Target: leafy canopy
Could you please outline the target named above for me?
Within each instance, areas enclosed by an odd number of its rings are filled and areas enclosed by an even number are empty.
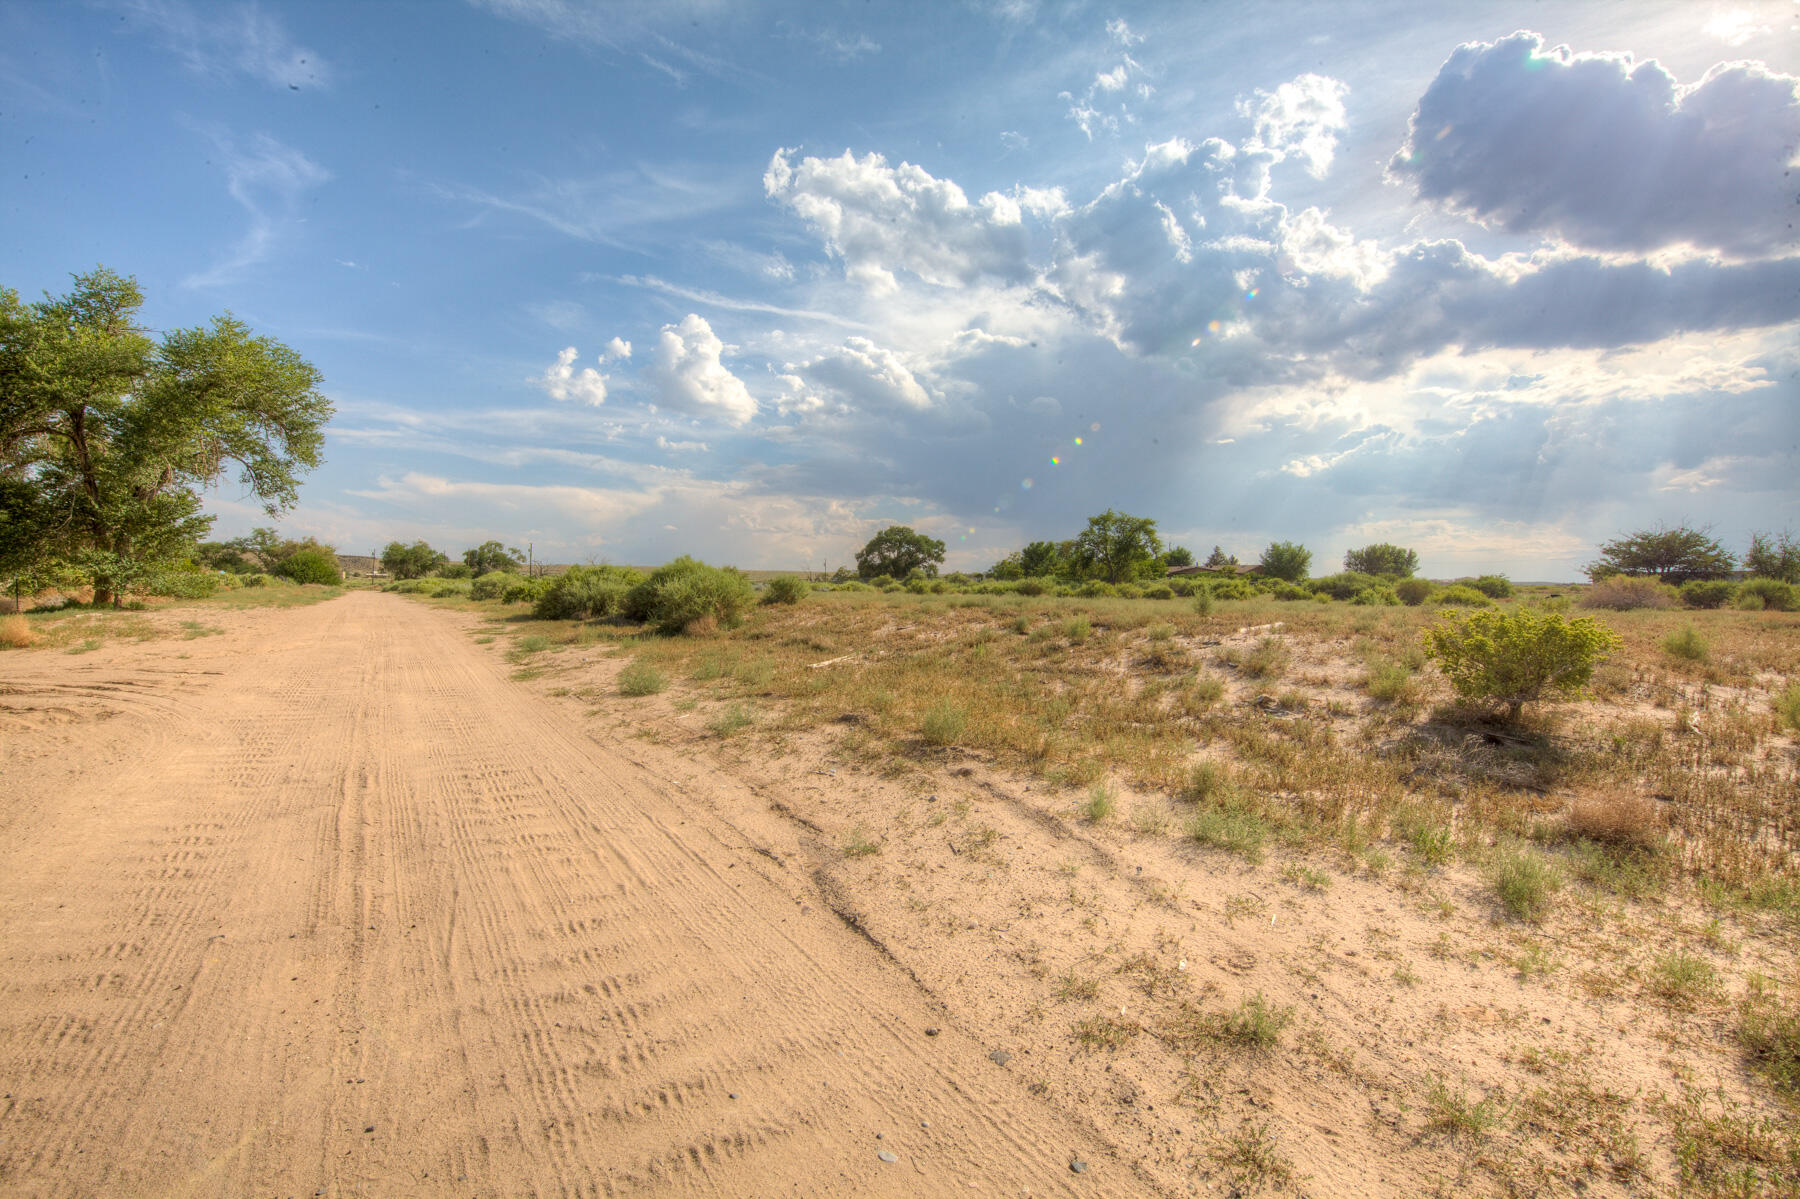
[[[1753,576],[1780,580],[1791,584],[1800,583],[1800,544],[1790,532],[1785,531],[1778,536],[1761,532],[1753,533],[1750,547],[1743,559],[1743,568]]]
[[[1710,536],[1710,529],[1695,529],[1680,525],[1639,531],[1606,543],[1601,547],[1599,559],[1584,569],[1595,582],[1615,574],[1650,576],[1678,585],[1689,580],[1722,577],[1734,570],[1735,560],[1717,539]]]
[[[526,556],[515,548],[508,548],[498,541],[490,540],[464,552],[463,561],[473,575],[477,576],[495,571],[515,572],[526,562]]]
[[[448,563],[448,558],[421,539],[409,545],[396,541],[390,542],[384,549],[380,558],[384,571],[400,580],[420,578]]]
[[[1302,582],[1308,577],[1312,555],[1304,546],[1289,542],[1274,542],[1264,551],[1260,559],[1260,563],[1266,576],[1291,582]]]
[[[1588,616],[1568,621],[1555,614],[1522,609],[1514,611],[1484,610],[1461,616],[1450,616],[1424,632],[1426,654],[1437,662],[1460,697],[1503,705],[1507,722],[1517,721],[1525,704],[1553,696],[1576,696],[1591,678],[1594,667],[1621,644],[1620,637]]]
[[[1163,548],[1153,519],[1133,516],[1109,510],[1089,518],[1087,527],[1076,537],[1074,558],[1090,573],[1109,583],[1118,583],[1138,576],[1153,567]]]
[[[908,526],[894,525],[877,534],[855,555],[858,575],[865,580],[883,575],[903,580],[917,570],[934,577],[946,554],[945,543],[916,532]]]
[[[64,563],[93,582],[96,602],[116,597],[164,563],[189,554],[213,521],[200,513],[201,494],[235,462],[243,488],[272,516],[296,503],[300,474],[320,464],[324,426],[333,412],[315,368],[278,341],[257,336],[228,313],[204,327],[172,330],[155,342],[135,320],[144,299],[136,281],[101,268],[75,277],[70,293],[25,305],[11,289],[0,288],[0,571],[18,573]]]
[[[1377,543],[1346,552],[1343,562],[1345,571],[1373,575],[1390,575],[1399,578],[1408,578],[1415,574],[1419,565],[1418,554],[1413,550],[1387,543]]]

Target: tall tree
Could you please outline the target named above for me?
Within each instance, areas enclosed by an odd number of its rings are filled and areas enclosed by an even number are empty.
[[[1654,577],[1676,585],[1690,580],[1721,577],[1731,573],[1736,564],[1734,557],[1710,533],[1710,528],[1697,529],[1678,525],[1638,531],[1606,543],[1601,547],[1599,559],[1584,569],[1595,581],[1616,574]]]
[[[877,534],[855,555],[859,577],[867,579],[885,575],[897,579],[907,577],[916,570],[935,576],[946,555],[945,543],[916,532],[911,527],[894,525]]]
[[[398,580],[420,578],[446,564],[449,558],[421,539],[409,545],[397,541],[391,542],[384,548],[380,559],[384,570]]]
[[[1346,552],[1343,565],[1346,571],[1375,575],[1389,575],[1401,578],[1411,577],[1418,569],[1419,561],[1416,551],[1388,543],[1377,543]]]
[[[1152,563],[1163,549],[1153,519],[1133,516],[1109,510],[1089,518],[1088,525],[1075,539],[1075,557],[1093,573],[1111,584],[1134,578],[1142,567]]]
[[[1297,583],[1307,579],[1310,570],[1311,552],[1301,544],[1288,542],[1274,542],[1264,551],[1259,561],[1266,576]]]
[[[1785,531],[1778,536],[1761,532],[1753,533],[1750,546],[1742,560],[1744,569],[1754,576],[1777,579],[1791,583],[1800,583],[1800,544],[1790,532]]]
[[[1219,545],[1215,545],[1203,565],[1209,568],[1218,568],[1238,565],[1238,558],[1234,555],[1228,555]]]
[[[1186,567],[1194,564],[1194,556],[1191,550],[1184,546],[1177,545],[1169,549],[1163,557],[1164,562],[1167,567]]]
[[[515,572],[526,563],[526,555],[513,548],[509,549],[498,541],[490,540],[464,552],[463,560],[474,576],[496,571]]]
[[[144,298],[135,280],[99,268],[75,278],[71,293],[24,305],[12,289],[0,289],[0,476],[9,482],[0,492],[0,558],[7,563],[71,563],[93,582],[96,602],[117,601],[122,590],[159,563],[190,551],[213,520],[200,513],[200,491],[237,463],[244,488],[273,516],[296,502],[300,473],[319,464],[330,403],[319,391],[320,374],[286,345],[254,334],[229,314],[204,327],[172,330],[155,343],[135,321]]]

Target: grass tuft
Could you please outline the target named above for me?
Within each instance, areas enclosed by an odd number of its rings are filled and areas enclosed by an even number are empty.
[[[626,696],[639,697],[659,693],[667,687],[667,680],[663,673],[650,663],[638,660],[624,667],[619,673],[618,682],[620,693]]]
[[[962,706],[949,700],[943,700],[929,709],[922,720],[921,733],[926,744],[934,746],[952,746],[964,733],[967,723],[967,712]]]
[[[1563,880],[1560,871],[1540,853],[1520,844],[1504,845],[1497,851],[1490,868],[1490,880],[1505,909],[1516,918],[1535,923],[1541,921],[1548,913]]]

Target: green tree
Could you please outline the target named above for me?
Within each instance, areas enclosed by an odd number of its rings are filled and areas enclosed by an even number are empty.
[[[1190,566],[1194,564],[1194,553],[1186,547],[1177,545],[1168,550],[1163,559],[1166,567],[1174,568]]]
[[[335,555],[323,549],[308,547],[285,558],[278,567],[278,573],[298,583],[315,583],[333,585],[343,582],[343,576]]]
[[[409,545],[396,541],[390,542],[381,553],[381,562],[384,570],[398,580],[421,578],[448,562],[448,558],[421,539]]]
[[[1206,567],[1215,569],[1227,566],[1235,566],[1239,564],[1237,556],[1226,554],[1219,545],[1215,545],[1211,553],[1202,565]]]
[[[1584,569],[1594,582],[1616,574],[1653,577],[1668,583],[1678,585],[1691,579],[1717,578],[1728,574],[1736,567],[1735,559],[1707,529],[1695,529],[1685,526],[1661,526],[1607,542],[1601,548],[1599,559]]]
[[[124,590],[164,562],[188,555],[213,521],[200,513],[200,492],[236,462],[244,488],[273,516],[296,502],[300,474],[320,463],[324,426],[333,412],[316,369],[279,341],[258,337],[228,314],[204,327],[172,330],[155,342],[135,320],[144,298],[135,280],[98,268],[75,278],[72,292],[25,305],[12,289],[0,289],[0,475],[9,485],[0,491],[0,561],[72,563],[93,583],[96,602],[117,601]]]
[[[1303,545],[1290,542],[1276,542],[1269,545],[1261,555],[1260,563],[1266,576],[1294,583],[1302,582],[1308,577],[1312,555]]]
[[[1345,571],[1374,575],[1388,575],[1407,579],[1415,574],[1419,564],[1418,555],[1414,550],[1387,543],[1377,543],[1346,552],[1343,562]]]
[[[1056,542],[1040,540],[1029,543],[1019,551],[1020,566],[1024,577],[1053,577],[1060,571],[1062,564],[1062,553]]]
[[[464,552],[463,561],[475,576],[497,571],[517,572],[525,563],[525,555],[513,548],[504,547],[499,541],[490,540]]]
[[[1622,643],[1617,635],[1588,616],[1568,621],[1556,614],[1522,609],[1477,611],[1461,617],[1450,616],[1424,633],[1426,653],[1439,664],[1458,695],[1466,699],[1499,703],[1508,722],[1517,721],[1525,704],[1554,695],[1576,695],[1589,680],[1595,666]]]
[[[1761,532],[1753,533],[1750,547],[1742,559],[1743,566],[1752,576],[1776,579],[1790,583],[1800,583],[1800,541],[1796,541],[1791,533],[1785,531],[1778,536]]]
[[[865,580],[884,575],[903,580],[917,570],[933,577],[947,554],[944,542],[916,532],[909,527],[896,525],[886,528],[874,536],[855,556],[859,576]]]
[[[1075,539],[1075,557],[1088,571],[1110,583],[1118,583],[1136,577],[1144,567],[1151,567],[1163,548],[1153,519],[1133,516],[1109,510],[1089,518],[1087,527]]]

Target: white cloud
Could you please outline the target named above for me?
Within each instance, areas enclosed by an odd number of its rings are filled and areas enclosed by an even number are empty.
[[[1054,203],[1055,192],[1033,191],[1017,197],[991,192],[972,204],[960,187],[907,162],[891,168],[881,154],[858,158],[847,149],[841,157],[826,159],[808,157],[791,164],[788,150],[777,150],[764,175],[765,192],[814,228],[828,252],[844,260],[847,274],[877,296],[896,290],[895,270],[906,271],[927,282],[943,286],[964,285],[986,278],[1018,283],[1028,277],[1030,238],[1022,220],[1024,212],[1040,213]]]
[[[813,387],[829,389],[841,396],[855,409],[926,411],[932,407],[932,398],[898,354],[864,338],[852,337],[835,350],[809,362],[787,368]]]
[[[1389,164],[1393,177],[1413,183],[1418,196],[1510,233],[1548,233],[1597,250],[1641,252],[1685,243],[1744,257],[1764,257],[1791,252],[1794,154],[1800,142],[1800,79],[1772,72],[1758,63],[1720,63],[1692,87],[1682,87],[1655,61],[1636,62],[1625,54],[1572,53],[1566,46],[1547,50],[1538,34],[1521,32],[1495,43],[1466,43],[1452,54],[1417,105],[1406,143]]]
[[[659,434],[655,440],[656,447],[670,453],[703,453],[708,452],[710,447],[706,442],[695,440],[670,440]]]
[[[746,424],[757,414],[757,404],[743,383],[724,366],[720,358],[727,348],[701,316],[689,313],[679,324],[662,326],[648,374],[657,387],[661,403],[674,410],[721,419],[737,427]]]
[[[605,403],[608,385],[602,375],[594,368],[584,367],[577,372],[574,365],[578,357],[577,349],[571,345],[559,352],[556,362],[547,367],[543,375],[530,380],[543,388],[550,397],[558,402],[571,401],[597,407]]]
[[[1239,101],[1239,111],[1254,121],[1252,145],[1275,152],[1281,157],[1302,160],[1311,176],[1323,179],[1332,163],[1338,136],[1348,125],[1344,101],[1349,89],[1336,79],[1309,73],[1278,86],[1273,93],[1256,90],[1254,100]]]
[[[222,79],[240,73],[272,87],[296,90],[330,87],[333,71],[317,53],[294,43],[277,17],[266,13],[259,4],[211,5],[200,11],[180,0],[130,0],[122,8],[139,26],[147,28],[193,72]]]
[[[214,153],[224,166],[229,195],[244,208],[250,219],[248,230],[223,259],[204,272],[186,277],[184,284],[191,287],[217,286],[270,256],[283,233],[297,221],[302,196],[332,179],[331,173],[295,149],[266,134],[258,134],[242,145],[222,133],[213,133]]]
[[[1773,31],[1769,25],[1757,23],[1755,14],[1742,9],[1717,11],[1702,27],[1701,32],[1735,48],[1757,38],[1769,35]]]
[[[615,336],[608,341],[602,356],[603,360],[623,361],[631,358],[632,348],[630,342]]]

